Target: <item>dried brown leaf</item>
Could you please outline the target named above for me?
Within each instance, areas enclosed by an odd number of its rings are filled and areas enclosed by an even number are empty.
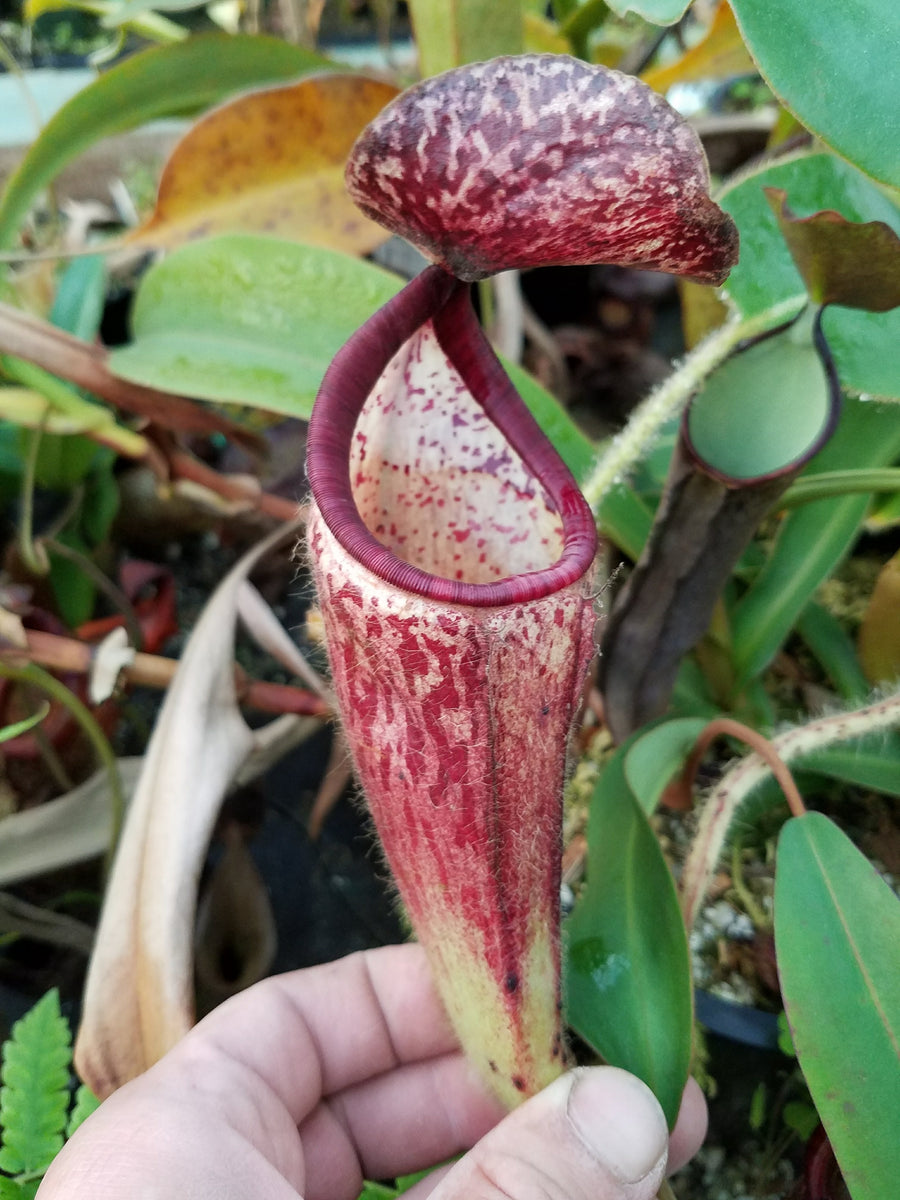
[[[239,712],[233,668],[233,649],[238,593],[249,572],[266,553],[297,532],[299,525],[284,525],[245,555],[214,592],[192,634],[157,721],[114,864],[87,982],[82,1023],[76,1045],[76,1066],[82,1078],[101,1098],[151,1065],[185,1033],[193,1023],[192,944],[197,882],[206,849],[224,794],[255,746],[255,737]]]

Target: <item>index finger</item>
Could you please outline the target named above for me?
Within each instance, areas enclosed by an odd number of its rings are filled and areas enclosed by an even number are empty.
[[[167,1060],[171,1069],[186,1070],[195,1089],[204,1077],[214,1081],[218,1075],[217,1104],[222,1105],[221,1076],[236,1067],[245,1069],[277,1099],[298,1126],[323,1098],[404,1064],[435,1058],[456,1048],[457,1042],[435,991],[423,949],[416,944],[367,950],[332,963],[267,979],[214,1010],[175,1049]]]

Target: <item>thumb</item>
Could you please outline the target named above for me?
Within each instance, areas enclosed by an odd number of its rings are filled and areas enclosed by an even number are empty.
[[[572,1070],[508,1115],[457,1163],[430,1194],[429,1200],[586,1200],[653,1200],[664,1175],[668,1145],[668,1130],[662,1110],[649,1088],[631,1074],[614,1067]]]

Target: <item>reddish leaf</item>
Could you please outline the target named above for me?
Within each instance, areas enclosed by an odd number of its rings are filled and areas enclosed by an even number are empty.
[[[705,156],[695,132],[659,95],[635,78],[565,56],[526,55],[471,65],[427,80],[404,93],[365,130],[353,150],[346,174],[349,190],[365,213],[421,246],[433,259],[467,281],[518,267],[605,262],[673,272],[707,283],[721,283],[737,259],[738,238],[733,222],[708,197],[709,177]]]
[[[834,304],[876,312],[885,312],[900,305],[900,236],[883,221],[853,222],[834,210],[823,210],[804,218],[796,217],[787,204],[787,192],[782,188],[766,187],[764,191],[799,272],[812,299],[819,305]]]

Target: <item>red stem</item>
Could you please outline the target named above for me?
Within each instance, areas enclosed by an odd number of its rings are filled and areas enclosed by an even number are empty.
[[[698,736],[694,748],[684,767],[681,779],[684,790],[690,795],[699,765],[712,742],[721,736],[731,736],[746,743],[766,762],[780,786],[793,816],[804,816],[807,811],[805,804],[788,767],[778,754],[770,741],[757,731],[746,725],[730,718],[722,717],[711,720]]]

